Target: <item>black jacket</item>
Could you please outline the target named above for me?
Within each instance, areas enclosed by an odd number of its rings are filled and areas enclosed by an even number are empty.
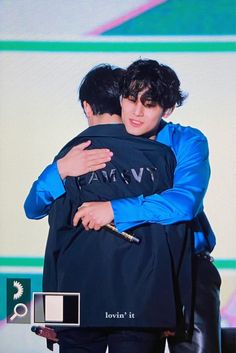
[[[188,327],[191,307],[191,271],[192,239],[191,232],[187,223],[165,226],[158,224],[145,224],[132,229],[133,233],[141,239],[141,243],[137,245],[114,235],[104,228],[98,232],[94,231],[85,231],[82,224],[75,228],[72,225],[72,220],[78,206],[87,201],[102,201],[158,193],[172,187],[174,170],[176,165],[175,157],[171,150],[166,146],[157,142],[142,138],[137,138],[127,134],[123,125],[100,125],[88,128],[65,146],[56,158],[60,158],[64,155],[74,146],[89,139],[93,140],[90,148],[110,148],[115,155],[104,170],[92,173],[79,178],[67,178],[65,185],[66,194],[55,201],[51,208],[49,215],[50,230],[45,255],[44,278],[44,291],[79,292],[81,300],[80,307],[80,319],[81,327],[141,327],[176,328],[177,319],[181,318]]]

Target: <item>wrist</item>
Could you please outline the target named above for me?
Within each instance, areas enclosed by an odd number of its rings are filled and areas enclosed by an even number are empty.
[[[63,180],[68,176],[66,172],[64,167],[63,158],[60,159],[56,162],[57,164],[58,171],[61,178]]]
[[[112,202],[111,201],[107,201],[107,202],[110,212],[109,212],[111,217],[111,221],[115,220],[114,219],[114,212],[112,206]]]

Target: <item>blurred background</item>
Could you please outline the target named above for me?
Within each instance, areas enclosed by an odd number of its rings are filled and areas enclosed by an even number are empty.
[[[44,341],[30,332],[30,324],[6,324],[6,278],[31,278],[31,291],[41,291],[43,257],[48,229],[47,219],[36,221],[26,220],[23,209],[23,204],[32,183],[65,143],[88,126],[77,97],[77,89],[82,78],[92,67],[100,63],[108,63],[125,67],[138,58],[150,58],[171,66],[177,73],[182,83],[182,89],[190,94],[184,106],[177,109],[169,120],[198,128],[208,137],[212,174],[208,192],[205,201],[205,209],[217,237],[217,245],[213,253],[216,265],[222,276],[221,304],[222,326],[236,326],[236,256],[234,221],[236,212],[235,201],[236,192],[235,133],[236,127],[235,110],[236,72],[235,68],[236,8],[235,0],[150,0],[120,0],[76,0],[37,0],[0,0],[0,120],[1,137],[0,148],[1,193],[0,224],[1,247],[0,252],[0,353],[46,352]]]

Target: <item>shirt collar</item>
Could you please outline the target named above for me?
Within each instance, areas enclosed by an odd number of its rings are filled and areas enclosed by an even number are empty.
[[[79,136],[82,137],[89,137],[89,138],[97,136],[103,137],[106,136],[117,137],[115,136],[122,137],[126,137],[130,136],[126,131],[124,125],[122,124],[117,124],[103,124],[92,126],[83,131]]]

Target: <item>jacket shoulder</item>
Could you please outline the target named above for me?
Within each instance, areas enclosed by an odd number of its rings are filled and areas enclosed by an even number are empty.
[[[75,146],[79,144],[88,140],[89,139],[80,135],[83,133],[81,133],[79,134],[73,138],[67,143],[66,144],[59,152],[55,157],[54,160],[55,161],[61,158],[66,155],[69,151],[71,149]]]

